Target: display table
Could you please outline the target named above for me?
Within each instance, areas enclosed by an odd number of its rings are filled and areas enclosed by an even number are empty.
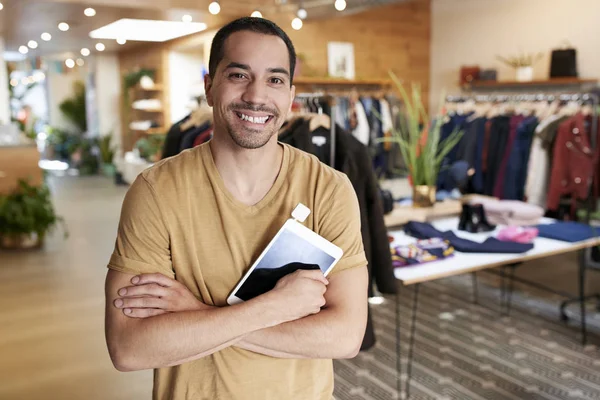
[[[0,146],[0,194],[7,194],[12,192],[17,188],[19,179],[27,179],[31,185],[36,186],[43,184],[43,174],[39,165],[40,155],[36,145],[10,145],[8,146]]]
[[[403,286],[415,285],[412,314],[412,325],[409,340],[408,371],[408,378],[406,384],[406,393],[408,398],[410,383],[410,373],[416,325],[416,319],[418,307],[418,292],[419,284],[439,279],[522,262],[576,251],[600,245],[600,238],[593,238],[588,240],[572,243],[538,237],[534,241],[534,248],[526,253],[518,254],[472,253],[455,252],[454,256],[446,259],[409,267],[395,268],[395,276]],[[497,227],[495,231],[475,234],[457,230],[458,218],[447,218],[430,223],[437,229],[441,231],[452,230],[459,237],[479,242],[483,242],[488,238],[495,235],[502,226]],[[398,395],[402,398],[401,382],[400,325],[399,303],[400,297],[398,293],[396,300],[397,360],[398,382]],[[586,334],[584,298],[583,289],[585,265],[580,260],[579,271],[579,293],[580,299],[582,339],[585,343]],[[397,246],[413,243],[416,239],[407,235],[402,230],[388,232],[394,239],[392,246]],[[540,223],[550,223],[555,221],[545,218]]]

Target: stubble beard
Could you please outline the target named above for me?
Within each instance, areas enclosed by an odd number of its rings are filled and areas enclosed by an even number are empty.
[[[244,106],[239,106],[233,105],[228,108],[230,112],[226,121],[227,132],[234,143],[240,147],[246,149],[258,149],[263,147],[269,142],[272,137],[278,133],[279,127],[279,114],[276,110],[268,109],[264,109],[260,107]],[[273,120],[268,122],[271,128],[265,129],[253,129],[245,127],[234,128],[234,121],[237,122],[238,118],[235,111],[242,112],[245,110],[260,111],[264,111],[273,115]]]

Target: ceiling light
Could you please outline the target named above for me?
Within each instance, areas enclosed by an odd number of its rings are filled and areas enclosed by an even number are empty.
[[[307,16],[307,12],[304,8],[300,8],[297,12],[297,14],[298,18],[303,19],[305,19]]]
[[[336,10],[341,11],[342,11],[346,8],[346,4],[347,5],[345,0],[335,0],[334,7],[335,5]]]
[[[2,3],[0,1],[0,9],[1,11],[4,7]]]
[[[262,13],[260,11],[256,10],[251,13],[251,17],[262,18]]]
[[[102,43],[97,43],[95,46],[96,50],[101,52],[105,50],[105,45]]]
[[[221,8],[220,7],[219,3],[216,1],[212,1],[214,2],[211,2],[208,9],[211,14],[215,15],[219,13]]]
[[[67,23],[63,22],[61,22],[60,24],[59,22],[58,28],[59,30],[64,31],[68,31],[69,29],[69,25]]]
[[[188,23],[192,22],[193,19],[191,15],[187,14],[186,14],[182,16],[182,21],[186,23]]]
[[[79,66],[83,66],[85,62],[84,61],[82,58],[77,58],[76,63]]]
[[[297,30],[301,29],[303,24],[301,19],[296,17],[292,20],[292,24],[291,24],[293,29]]]
[[[141,41],[162,42],[195,33],[205,30],[207,28],[206,24],[194,22],[187,23],[175,21],[142,20],[140,19],[122,19],[90,32],[90,37],[97,39],[110,39],[115,40],[119,38],[124,40]]]
[[[35,81],[43,81],[45,78],[45,74],[42,72],[40,71],[36,71],[33,76]]]
[[[26,85],[28,85],[29,79],[28,81],[28,77],[25,77],[21,78],[21,84]]]
[[[45,41],[50,41],[52,37],[50,33],[49,33],[46,32],[41,34],[41,39]]]
[[[27,46],[22,45],[22,46],[19,47],[19,52],[22,54],[27,54],[29,50]]]
[[[82,48],[80,52],[81,54],[81,55],[85,56],[89,56],[90,54],[90,50],[87,48]]]
[[[121,38],[117,38],[116,41],[119,45],[124,45],[127,41],[125,39]]]
[[[38,43],[34,40],[30,40],[28,43],[28,47],[30,47],[32,49],[36,49],[38,47]]]
[[[75,64],[75,63],[72,59],[68,59],[65,61],[65,65],[69,68],[74,68]]]
[[[96,10],[93,8],[86,8],[84,11],[84,15],[88,17],[92,17],[96,15]]]
[[[20,82],[16,79],[11,79],[10,81],[10,85],[14,87],[16,87],[19,83]]]

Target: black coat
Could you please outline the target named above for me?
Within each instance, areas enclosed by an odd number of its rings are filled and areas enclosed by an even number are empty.
[[[359,202],[361,217],[361,232],[365,251],[368,262],[369,278],[369,295],[373,295],[373,280],[380,292],[388,294],[396,293],[397,288],[393,270],[386,226],[384,222],[382,202],[379,193],[379,186],[374,172],[371,158],[366,147],[354,137],[346,132],[338,124],[336,128],[335,143],[335,159],[334,168],[346,174],[354,187]],[[280,134],[279,140],[309,153],[319,156],[322,162],[331,165],[329,158],[330,150],[330,130],[319,127],[315,132],[309,132],[309,121],[300,120],[294,122]],[[367,330],[363,344],[363,349],[371,347],[375,340],[369,315]],[[315,135],[327,138],[327,143],[321,146],[314,145],[312,139]]]

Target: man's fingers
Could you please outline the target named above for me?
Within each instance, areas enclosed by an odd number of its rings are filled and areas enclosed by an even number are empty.
[[[142,285],[150,283],[156,283],[162,286],[167,287],[171,287],[176,281],[170,278],[169,278],[162,274],[158,273],[153,273],[149,274],[142,274],[134,276],[130,281],[135,285]]]
[[[299,275],[303,277],[319,281],[326,285],[329,283],[325,276],[323,274],[320,269],[316,270],[304,270],[300,271]]]
[[[156,283],[146,284],[126,287],[119,289],[118,294],[120,296],[126,296],[130,297],[137,296],[144,296],[163,297],[168,294],[168,289]]]
[[[126,308],[122,310],[126,316],[134,318],[145,318],[160,315],[168,312],[162,309],[148,308]]]
[[[129,308],[159,308],[164,309],[166,305],[164,300],[154,297],[134,297],[130,298],[126,297],[124,298],[117,298],[114,302],[115,307],[124,309]]]

